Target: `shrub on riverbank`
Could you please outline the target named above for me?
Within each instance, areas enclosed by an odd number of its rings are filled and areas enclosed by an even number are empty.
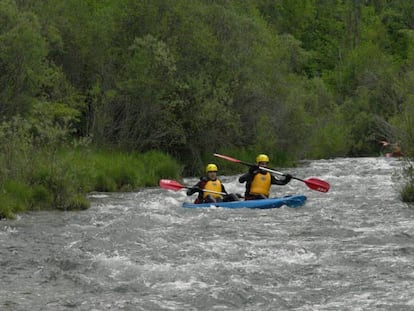
[[[401,199],[403,202],[410,203],[414,202],[414,183],[407,183],[403,188],[401,192]]]
[[[89,208],[88,193],[94,191],[131,191],[141,187],[156,186],[160,178],[176,178],[180,175],[182,168],[172,157],[160,151],[150,151],[143,153],[125,152],[111,149],[95,148],[87,137],[77,138],[75,127],[80,121],[80,113],[75,107],[83,102],[77,96],[69,97],[62,103],[53,101],[49,102],[44,99],[34,101],[31,113],[25,116],[16,115],[6,120],[0,121],[0,217],[12,218],[16,212],[43,209],[76,210]]]
[[[161,152],[153,151],[141,154],[127,153],[116,151],[95,150],[91,148],[81,147],[72,149],[64,148],[51,154],[47,152],[35,152],[30,155],[31,164],[24,164],[26,161],[14,161],[12,172],[8,178],[2,178],[0,184],[0,217],[13,218],[15,213],[43,209],[76,210],[81,210],[89,207],[89,202],[87,198],[88,193],[94,191],[131,191],[142,187],[155,186],[160,178],[178,178],[182,167],[171,157]],[[0,160],[3,169],[6,163]]]
[[[404,171],[406,182],[402,188],[400,192],[401,200],[404,202],[409,203],[413,203],[414,201],[414,168],[411,160],[407,158],[406,161],[406,165]]]
[[[140,154],[136,153],[127,153],[119,151],[111,151],[88,149],[81,149],[73,151],[65,151],[62,156],[63,162],[71,166],[73,174],[78,183],[78,187],[84,192],[99,191],[128,191],[135,190],[142,187],[156,186],[160,178],[178,178],[181,171],[181,166],[170,156],[158,151],[152,151]]]

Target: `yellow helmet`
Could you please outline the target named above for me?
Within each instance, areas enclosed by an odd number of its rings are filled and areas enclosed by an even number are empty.
[[[259,154],[256,158],[256,161],[257,163],[262,162],[270,162],[269,157],[267,155],[263,154]]]
[[[217,172],[218,170],[217,166],[214,164],[208,164],[206,167],[206,172],[208,172],[212,171]]]

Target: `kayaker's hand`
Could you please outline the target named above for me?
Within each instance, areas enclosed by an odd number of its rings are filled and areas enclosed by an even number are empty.
[[[290,182],[292,178],[292,175],[288,174],[287,175],[286,173],[285,178],[286,183]]]
[[[253,175],[257,174],[260,170],[259,167],[259,166],[252,166],[251,168],[250,166],[249,173]]]
[[[187,195],[189,196],[197,192],[200,192],[201,190],[200,188],[196,187],[191,187],[193,188],[189,188],[187,191]]]

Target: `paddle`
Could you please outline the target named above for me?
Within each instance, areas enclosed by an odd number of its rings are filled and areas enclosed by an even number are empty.
[[[303,182],[307,185],[310,189],[322,192],[328,192],[330,187],[330,184],[325,181],[315,178],[302,179],[297,177],[292,176],[292,178]],[[224,159],[231,162],[238,163],[252,167],[258,165],[239,160],[231,157],[215,153],[214,156]],[[266,167],[260,166],[259,165],[259,169],[275,174],[286,176],[286,174],[277,171]]]
[[[160,187],[165,189],[170,190],[177,191],[183,189],[191,189],[191,187],[185,186],[176,181],[172,180],[165,179],[161,179],[159,182]],[[226,195],[226,193],[209,190],[199,189],[202,191],[213,193],[217,194]]]

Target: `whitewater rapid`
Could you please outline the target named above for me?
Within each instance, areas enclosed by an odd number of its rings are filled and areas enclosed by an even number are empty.
[[[184,209],[180,204],[195,199],[186,196],[185,191],[168,191],[156,187],[130,193],[96,193],[89,195],[92,205],[89,210],[77,212],[42,211],[18,215],[17,220],[0,220],[0,259],[1,267],[0,310],[274,310],[414,310],[414,209],[399,200],[399,191],[402,186],[402,162],[396,159],[378,158],[341,158],[306,162],[300,167],[283,170],[301,178],[317,177],[331,183],[331,190],[327,193],[312,191],[302,182],[294,180],[285,186],[272,186],[272,195],[303,194],[309,197],[304,207],[264,210],[234,209]],[[220,176],[230,192],[244,193],[243,185],[237,182],[237,176]],[[179,182],[192,185],[197,178],[190,178]]]

